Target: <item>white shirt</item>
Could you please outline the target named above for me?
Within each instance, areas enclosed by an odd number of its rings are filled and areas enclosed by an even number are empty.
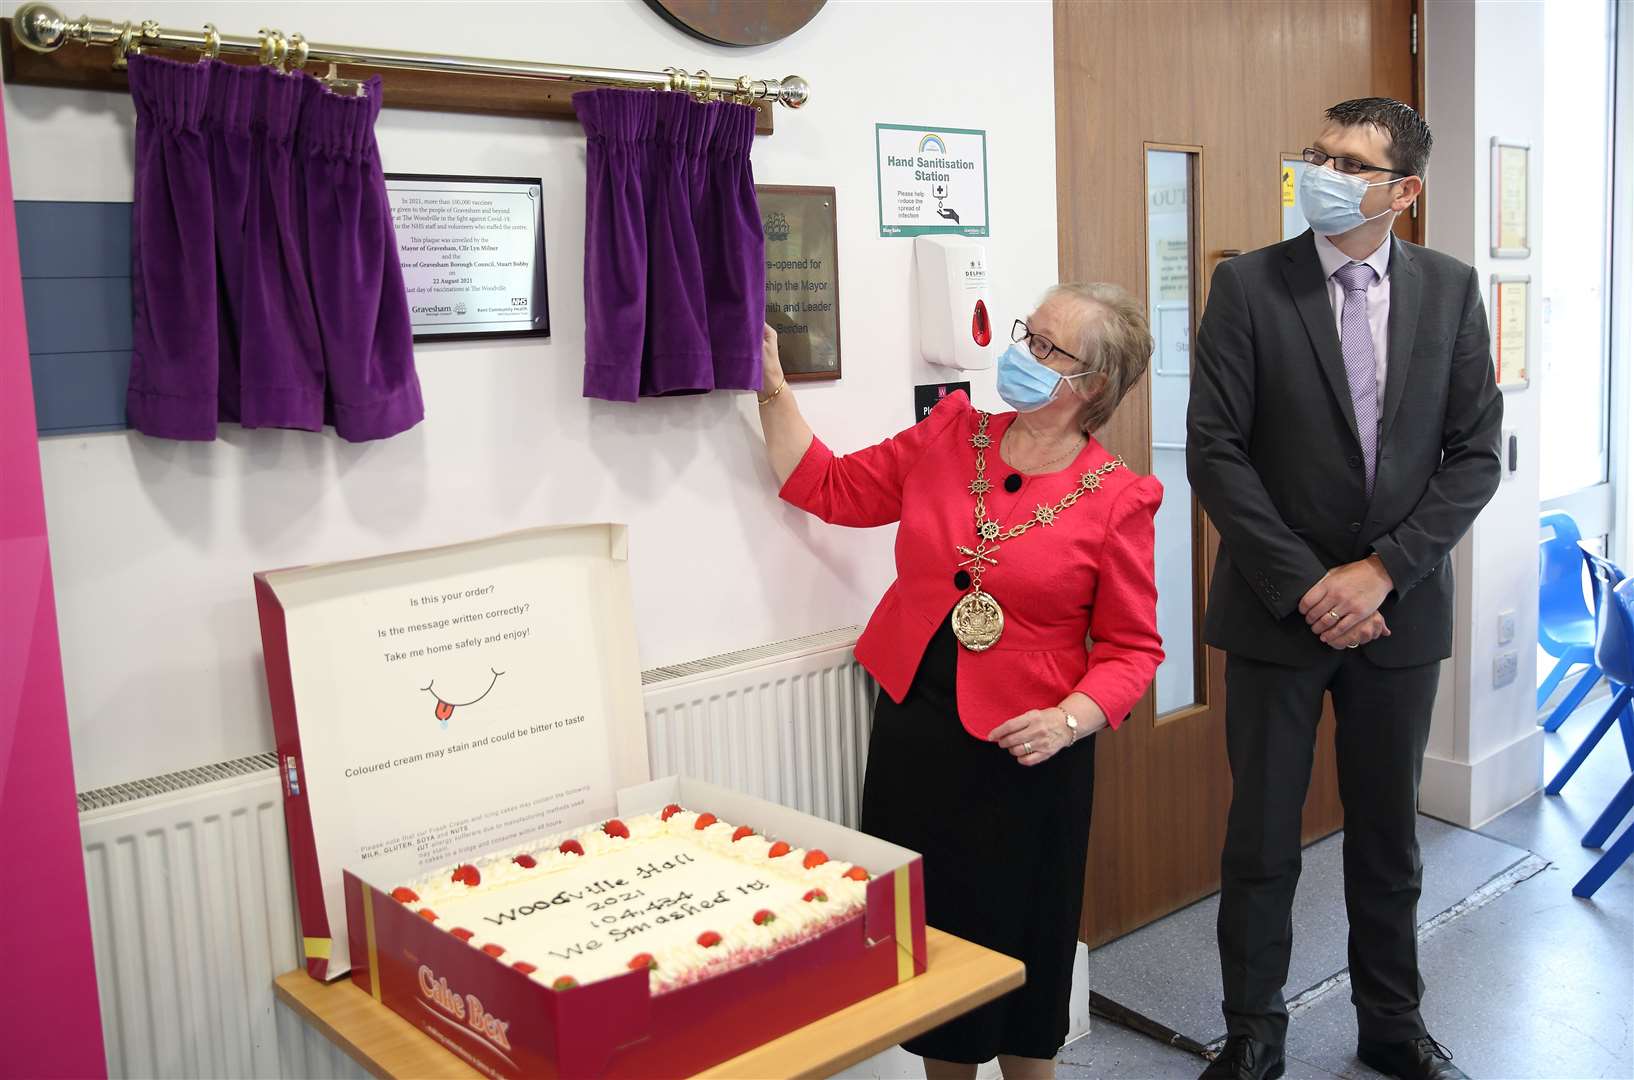
[[[1387,370],[1388,319],[1390,300],[1390,281],[1388,273],[1392,239],[1388,234],[1383,242],[1363,261],[1373,268],[1377,277],[1366,293],[1368,322],[1374,346],[1377,385],[1381,417]],[[1344,302],[1344,289],[1333,275],[1353,260],[1323,235],[1314,233],[1316,249],[1326,280],[1326,286],[1335,317],[1336,333],[1342,334],[1342,317]]]

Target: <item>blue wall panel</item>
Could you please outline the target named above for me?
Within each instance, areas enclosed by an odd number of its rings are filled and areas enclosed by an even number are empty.
[[[24,201],[15,203],[22,277],[130,277],[131,268],[130,243],[132,206],[128,203],[105,203]]]
[[[132,336],[130,287],[130,203],[22,201],[15,204],[37,422],[41,435],[125,429],[125,400]]]

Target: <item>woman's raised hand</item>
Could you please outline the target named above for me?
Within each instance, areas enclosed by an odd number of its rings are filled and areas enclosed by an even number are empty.
[[[763,325],[762,345],[763,363],[763,373],[762,394],[770,394],[782,384],[785,377],[781,366],[776,331],[769,325]]]

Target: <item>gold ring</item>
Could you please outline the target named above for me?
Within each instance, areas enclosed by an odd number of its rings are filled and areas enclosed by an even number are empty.
[[[1024,753],[1029,755],[1033,752],[1031,741],[1024,741],[1023,745]]]
[[[1335,620],[1341,620],[1342,616],[1335,610],[1330,610],[1328,617]]]

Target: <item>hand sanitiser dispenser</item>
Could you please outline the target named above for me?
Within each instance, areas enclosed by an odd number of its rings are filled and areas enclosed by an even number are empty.
[[[965,238],[944,236],[915,237],[921,350],[927,361],[965,370],[987,369],[993,365],[992,344],[994,337],[991,309],[990,280],[984,245]]]

